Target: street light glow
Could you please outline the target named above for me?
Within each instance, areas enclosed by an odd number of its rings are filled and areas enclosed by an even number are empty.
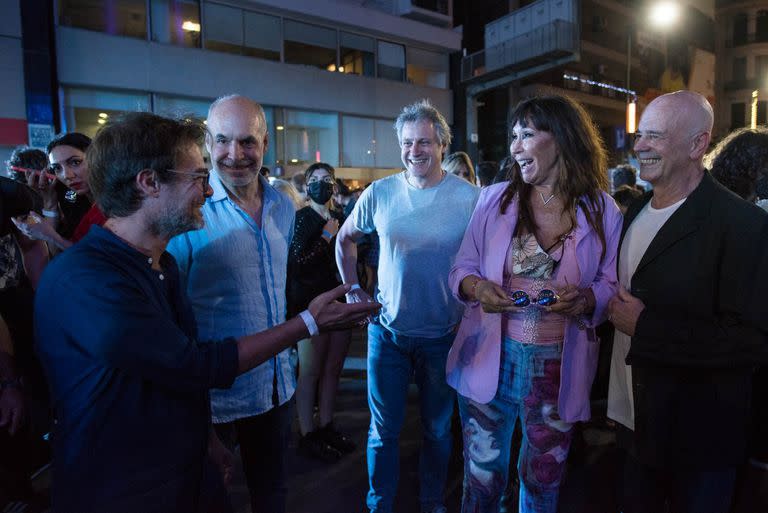
[[[652,6],[650,13],[650,22],[654,27],[663,28],[669,27],[675,24],[680,15],[680,7],[677,2],[671,1],[663,1]]]

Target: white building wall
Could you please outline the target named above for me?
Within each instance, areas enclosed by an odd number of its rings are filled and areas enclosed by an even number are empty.
[[[59,26],[57,30],[57,53],[59,80],[63,86],[133,90],[203,98],[213,98],[229,93],[244,94],[264,104],[313,110],[321,110],[375,117],[394,118],[404,105],[428,97],[450,122],[452,118],[452,94],[450,90],[422,87],[404,83],[327,71],[309,66],[287,64],[199,49],[184,48]]]

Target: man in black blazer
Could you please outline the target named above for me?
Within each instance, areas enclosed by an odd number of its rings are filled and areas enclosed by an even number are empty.
[[[752,320],[757,292],[767,288],[756,269],[766,244],[760,235],[768,224],[768,215],[717,184],[701,162],[710,142],[713,120],[712,108],[704,97],[686,90],[661,96],[649,104],[641,119],[633,148],[640,162],[640,176],[655,188],[630,207],[626,215],[618,263],[620,280],[624,287],[609,305],[609,318],[617,329],[612,366],[612,394],[609,398],[609,415],[630,429],[620,429],[620,440],[628,452],[624,475],[623,513],[662,512],[668,500],[674,512],[725,513],[729,508],[738,464],[744,461],[749,418],[752,373],[756,364],[766,359],[766,332]]]

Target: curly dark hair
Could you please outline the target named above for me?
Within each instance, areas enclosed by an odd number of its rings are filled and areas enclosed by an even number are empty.
[[[10,178],[22,183],[27,183],[27,178],[24,173],[15,171],[9,168],[11,166],[22,168],[31,169],[40,171],[46,169],[48,165],[48,159],[46,153],[39,149],[24,145],[15,147],[6,163],[8,167],[7,171]]]
[[[768,173],[768,128],[764,127],[753,128],[741,128],[731,133],[721,141],[707,158],[713,177],[724,186],[744,199],[751,200],[755,198],[758,179]]]
[[[559,175],[555,188],[556,194],[564,199],[564,206],[573,226],[577,225],[576,214],[577,206],[582,208],[588,223],[596,232],[602,244],[601,259],[605,255],[606,241],[602,219],[606,204],[600,192],[608,190],[607,157],[602,138],[586,110],[575,101],[565,96],[552,95],[531,98],[521,101],[514,109],[509,119],[508,130],[511,136],[513,127],[518,123],[524,127],[531,125],[536,129],[550,133],[555,140],[559,163]],[[504,213],[516,195],[519,203],[519,220],[515,229],[515,236],[519,235],[523,229],[530,233],[536,233],[537,227],[534,220],[529,198],[532,186],[524,182],[518,163],[512,158],[511,175],[508,186],[501,199],[500,212]]]

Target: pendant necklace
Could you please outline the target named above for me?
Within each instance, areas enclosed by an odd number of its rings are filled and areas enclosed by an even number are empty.
[[[540,197],[542,201],[545,206],[555,197],[555,194],[551,194],[547,199],[545,199],[543,193],[539,192]]]

